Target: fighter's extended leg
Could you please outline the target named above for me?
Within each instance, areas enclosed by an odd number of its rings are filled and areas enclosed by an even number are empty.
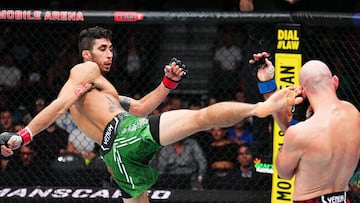
[[[160,144],[164,146],[185,138],[190,135],[196,132],[206,130],[212,127],[227,127],[233,125],[241,120],[251,116],[256,116],[262,118],[272,114],[273,112],[278,111],[284,108],[290,108],[291,106],[301,102],[302,98],[296,98],[297,95],[301,94],[300,88],[294,87],[288,87],[276,92],[269,99],[264,102],[260,102],[256,104],[252,104],[236,102],[220,102],[199,110],[176,110],[163,113],[160,119],[159,130],[159,134]]]

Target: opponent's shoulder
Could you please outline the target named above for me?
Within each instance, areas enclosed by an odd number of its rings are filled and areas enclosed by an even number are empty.
[[[360,113],[358,109],[354,106],[355,105],[350,102],[343,100],[341,100],[341,105],[349,109],[350,110],[351,110],[355,113],[359,114]]]
[[[285,134],[288,135],[296,135],[299,131],[301,129],[300,127],[302,124],[302,122],[300,122],[295,125],[291,125],[286,129]]]
[[[340,111],[343,118],[348,118],[346,119],[360,122],[360,113],[356,106],[351,103],[347,101],[341,100],[339,103],[339,104],[336,109],[338,113]]]
[[[295,143],[307,141],[305,140],[309,139],[309,128],[306,124],[306,121],[303,121],[296,124],[297,125],[292,125],[286,130],[285,135],[285,139],[290,140]]]

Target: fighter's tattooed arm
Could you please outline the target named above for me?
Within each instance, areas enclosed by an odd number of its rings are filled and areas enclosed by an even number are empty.
[[[131,104],[131,98],[124,96],[119,96],[120,102],[120,104],[125,111],[129,112]]]

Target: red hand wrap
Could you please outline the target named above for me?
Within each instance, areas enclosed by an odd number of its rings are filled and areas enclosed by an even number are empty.
[[[177,87],[178,83],[178,81],[175,81],[165,76],[164,77],[162,81],[162,82],[166,88],[171,89],[175,89]]]
[[[31,131],[27,128],[24,128],[17,132],[17,134],[18,134],[22,137],[23,141],[22,147],[23,146],[29,144],[32,140],[32,135]]]

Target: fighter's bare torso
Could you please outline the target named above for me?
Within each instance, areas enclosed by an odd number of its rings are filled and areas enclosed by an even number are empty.
[[[94,140],[99,144],[101,144],[103,133],[104,128],[113,117],[121,112],[124,112],[124,110],[120,105],[118,94],[114,87],[99,71],[95,71],[95,77],[93,76],[96,79],[90,79],[90,82],[81,82],[80,87],[76,88],[75,92],[82,88],[86,87],[83,92],[76,101],[70,108],[70,112],[75,122],[80,129],[82,131],[87,135]],[[81,64],[82,67],[70,74],[78,74],[82,71],[90,71],[86,64]],[[85,81],[88,79],[85,77]]]
[[[358,137],[360,129],[359,120],[359,112],[346,102],[338,102],[337,105],[327,107],[329,110],[316,114],[303,123],[295,126],[293,130],[302,133],[290,135],[297,136],[297,140],[301,140],[303,150],[303,154],[299,165],[295,175],[295,183],[294,200],[303,200],[330,193],[344,191],[348,190],[348,182],[357,164],[358,158],[360,154],[360,143]]]

